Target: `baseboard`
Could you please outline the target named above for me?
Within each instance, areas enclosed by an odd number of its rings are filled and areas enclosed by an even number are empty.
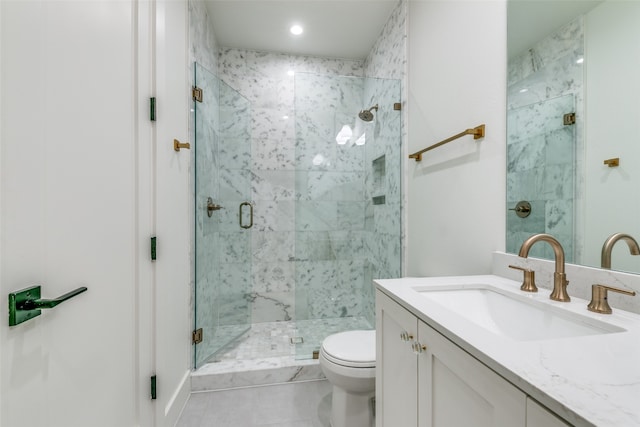
[[[164,423],[161,425],[174,427],[184,408],[189,397],[191,389],[191,384],[190,379],[191,371],[187,370],[175,391],[167,403],[164,412]]]

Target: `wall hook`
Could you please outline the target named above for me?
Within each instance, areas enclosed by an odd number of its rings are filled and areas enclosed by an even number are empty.
[[[188,149],[190,149],[190,143],[186,142],[187,143],[180,143],[179,140],[175,139],[174,140],[174,150],[178,152],[179,152],[181,148]]]
[[[613,158],[605,160],[604,159],[604,164],[608,166],[609,167],[615,167],[619,166],[619,163],[620,159],[618,158]]]

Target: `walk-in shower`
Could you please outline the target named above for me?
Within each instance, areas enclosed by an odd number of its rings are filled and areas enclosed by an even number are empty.
[[[293,117],[267,118],[270,106],[254,93],[247,98],[196,63],[195,82],[204,92],[203,102],[194,101],[196,170],[195,175],[196,254],[195,329],[203,328],[202,342],[195,347],[195,366],[229,357],[240,359],[279,357],[310,359],[328,334],[351,329],[370,329],[375,326],[373,278],[399,277],[401,272],[400,178],[401,114],[392,107],[400,100],[400,82],[396,80],[328,75],[298,72],[294,76]],[[346,127],[355,130],[358,119],[366,122],[357,144],[339,143],[338,133]],[[223,209],[213,211],[206,209],[209,200]]]

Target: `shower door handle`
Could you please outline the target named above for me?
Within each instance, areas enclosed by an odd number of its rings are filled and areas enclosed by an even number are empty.
[[[253,205],[249,202],[242,202],[239,207],[239,224],[241,228],[248,229],[252,227],[253,225]],[[249,206],[249,217],[250,221],[248,225],[244,225],[243,222],[243,207],[245,206]]]

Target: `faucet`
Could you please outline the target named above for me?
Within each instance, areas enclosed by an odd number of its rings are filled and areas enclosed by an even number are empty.
[[[640,255],[640,248],[637,242],[633,237],[628,234],[622,233],[615,233],[608,238],[604,243],[602,248],[601,257],[601,268],[606,269],[611,269],[611,255],[613,247],[617,241],[621,240],[625,240],[629,248],[631,255]]]
[[[565,258],[564,251],[559,241],[549,234],[535,234],[524,241],[520,249],[519,254],[520,257],[527,258],[530,249],[532,245],[539,241],[544,241],[550,244],[554,251],[555,257],[555,262],[554,283],[553,290],[550,296],[552,300],[564,302],[569,302],[570,298],[566,290],[566,288],[569,282],[566,280],[565,267]]]

